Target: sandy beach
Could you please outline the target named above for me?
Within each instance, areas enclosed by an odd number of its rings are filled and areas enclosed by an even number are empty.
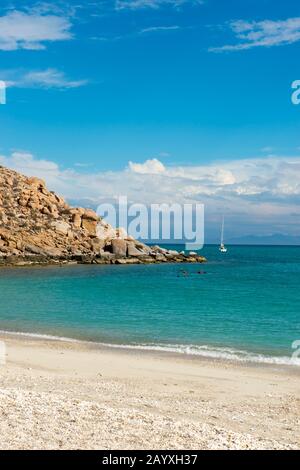
[[[2,334],[0,339],[6,343],[7,362],[0,367],[0,449],[278,449],[300,449],[300,370],[292,367],[259,366],[227,363],[171,354],[112,349],[84,343],[54,341],[12,336]]]

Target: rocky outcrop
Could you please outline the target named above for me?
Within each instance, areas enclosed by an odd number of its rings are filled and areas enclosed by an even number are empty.
[[[48,190],[45,184],[41,179],[34,177],[29,178],[6,168],[0,166],[0,265],[20,265],[48,263],[75,263],[120,264],[170,262],[202,262],[206,260],[196,254],[191,256],[169,251],[156,246],[151,248],[127,235],[125,229],[115,229],[98,217],[92,209],[76,208],[70,207],[63,198]]]

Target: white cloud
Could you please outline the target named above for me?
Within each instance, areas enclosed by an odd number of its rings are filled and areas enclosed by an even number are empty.
[[[78,174],[74,169],[63,170],[54,162],[36,159],[31,153],[18,151],[8,157],[0,156],[0,163],[17,171],[33,174],[38,171],[40,176],[47,178],[54,176],[63,179],[66,184],[65,191],[69,197],[76,197],[78,189],[77,181],[81,184],[85,182],[85,194],[81,194],[81,197],[111,197],[121,191],[135,201],[142,199],[147,203],[165,199],[183,202],[190,200],[197,200],[204,196],[221,197],[230,199],[241,196],[247,198],[252,195],[267,197],[272,202],[277,202],[287,197],[294,198],[300,196],[300,157],[265,157],[253,159],[245,159],[194,166],[166,166],[156,158],[147,160],[142,163],[129,162],[128,167],[122,171]],[[105,187],[110,187],[109,191],[103,190],[103,182]]]
[[[219,196],[232,198],[240,196],[245,197],[256,195],[265,197],[274,202],[287,197],[293,198],[300,195],[300,157],[269,157],[218,162],[207,165],[183,166],[166,166],[156,158],[150,159],[142,163],[129,162],[128,166],[125,170],[94,173],[78,173],[74,170],[61,170],[57,164],[50,161],[37,159],[28,152],[14,152],[10,157],[0,156],[0,163],[21,172],[33,174],[37,170],[40,176],[47,178],[55,176],[66,181],[74,176],[80,183],[87,182],[84,197],[110,197],[118,192],[118,188],[132,198],[138,200],[143,199],[143,194],[148,193],[145,202],[149,203],[161,198],[174,199],[178,202],[185,202],[185,198],[198,200],[202,196]],[[78,189],[72,180],[72,194],[68,194],[69,197],[75,197]],[[142,185],[136,186],[137,181]]]
[[[155,33],[164,32],[169,32],[176,31],[182,29],[181,27],[176,25],[171,25],[173,26],[158,26],[148,27],[135,32],[130,33],[130,34],[106,37],[102,36],[96,36],[89,38],[92,40],[101,41],[105,42],[106,41],[116,41],[121,40],[125,38],[135,37],[139,35]]]
[[[129,168],[133,173],[144,174],[159,174],[165,172],[165,168],[164,166],[158,159],[154,158],[155,159],[150,159],[141,164],[139,163],[134,163],[130,161],[129,164]]]
[[[207,226],[215,224],[219,231],[220,214],[226,213],[231,226],[231,237],[244,233],[245,227],[250,227],[253,233],[266,233],[283,230],[291,234],[299,234],[300,206],[300,157],[271,157],[223,162],[194,166],[166,166],[156,159],[148,160],[143,163],[130,162],[128,168],[120,171],[96,172],[94,170],[81,172],[80,168],[62,169],[55,162],[37,159],[28,152],[14,152],[10,157],[0,156],[0,164],[30,176],[35,175],[46,180],[49,188],[71,200],[82,200],[87,199],[95,206],[104,201],[115,201],[118,196],[127,195],[129,202],[156,203],[184,203],[201,202],[205,204]]]
[[[231,45],[225,45],[218,47],[210,48],[210,51],[216,52],[229,51],[234,51],[250,49],[256,47],[268,47],[291,44],[300,41],[300,17],[296,17],[285,20],[273,21],[274,20],[255,21],[248,21],[240,20],[231,22],[229,26],[239,41],[237,44]]]
[[[157,9],[163,6],[168,6],[179,7],[185,4],[189,3],[194,5],[203,3],[203,0],[116,0],[115,4],[115,8],[118,10],[127,9],[136,10],[140,9],[147,8]]]
[[[41,88],[48,89],[53,88],[62,89],[77,88],[86,85],[88,82],[88,80],[72,80],[67,77],[65,73],[53,68],[49,68],[49,69],[37,71],[29,71],[25,72],[19,70],[3,71],[1,76],[5,80],[8,87],[29,88]]]
[[[75,15],[78,9],[82,9],[82,5],[76,4],[71,5],[68,1],[62,0],[56,0],[55,2],[39,1],[30,6],[23,6],[23,10],[30,13],[34,13],[39,15],[50,14],[69,17]]]
[[[51,161],[44,160],[40,159],[35,159],[31,153],[19,151],[14,151],[10,157],[0,156],[0,161],[1,165],[6,166],[19,172],[25,174],[29,176],[35,175],[34,171],[35,172],[41,174],[45,174],[49,175],[53,171],[57,176],[59,173],[59,168],[57,164]]]
[[[173,26],[158,26],[145,28],[140,31],[140,34],[142,34],[156,32],[170,31],[179,30],[180,28],[179,26],[175,25]]]
[[[34,11],[30,12],[25,12],[13,10],[5,15],[0,17],[0,50],[10,51],[20,49],[26,49],[39,50],[45,48],[45,43],[55,41],[68,40],[72,38],[71,25],[69,18],[52,14],[46,15]]]

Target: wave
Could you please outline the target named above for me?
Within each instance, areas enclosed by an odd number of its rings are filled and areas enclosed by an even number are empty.
[[[0,330],[0,334],[56,341],[78,343],[92,344],[117,349],[133,350],[150,351],[174,353],[182,355],[193,356],[198,356],[212,359],[246,363],[254,363],[278,365],[291,366],[300,366],[300,358],[284,356],[273,356],[225,347],[217,347],[206,345],[192,345],[172,344],[150,343],[145,343],[123,344],[81,340],[65,337],[36,333],[17,332],[11,331]]]
[[[130,349],[154,351],[176,353],[184,355],[197,356],[214,359],[221,359],[229,361],[235,361],[247,363],[249,362],[254,363],[260,363],[280,365],[300,366],[300,359],[286,356],[269,356],[261,354],[227,348],[221,348],[204,345],[200,346],[196,345],[186,345],[164,344],[134,344],[124,345],[103,343],[103,345],[114,348]]]
[[[67,337],[58,336],[46,334],[27,332],[20,332],[5,330],[0,330],[0,334],[2,334],[14,336],[20,336],[29,338],[42,339],[48,340],[65,342],[80,343],[83,341]]]

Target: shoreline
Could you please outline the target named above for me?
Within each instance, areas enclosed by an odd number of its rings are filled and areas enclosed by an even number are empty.
[[[97,254],[61,256],[57,257],[42,255],[9,255],[0,257],[0,268],[15,267],[54,266],[92,265],[138,265],[161,264],[202,264],[207,262],[206,258],[197,254],[182,254],[177,252],[168,254],[158,253],[153,252],[153,253],[131,256],[120,256],[109,252],[101,253]]]
[[[134,352],[142,354],[169,356],[175,358],[180,357],[184,359],[217,362],[221,364],[230,365],[256,366],[294,370],[300,374],[300,359],[293,359],[286,356],[269,356],[244,350],[242,351],[227,347],[218,347],[207,345],[199,346],[195,345],[151,343],[131,344],[113,343],[102,341],[95,341],[55,335],[45,333],[23,332],[4,330],[0,329],[0,341],[6,339],[11,339],[29,341],[63,343],[82,345],[88,349],[105,350],[111,351],[115,350],[120,352]],[[238,353],[243,353],[245,356],[237,356]]]
[[[7,364],[0,366],[0,449],[11,449],[205,449],[299,449],[300,397],[299,385],[300,371],[295,368],[257,364],[241,364],[151,351],[123,350],[77,342],[70,342],[21,337],[9,337],[0,333],[0,339],[6,342]]]

